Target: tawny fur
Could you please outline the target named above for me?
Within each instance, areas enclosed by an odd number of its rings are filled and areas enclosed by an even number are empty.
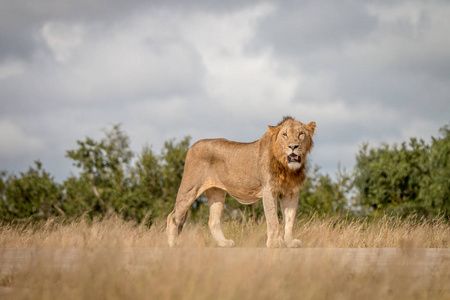
[[[305,169],[307,156],[313,146],[313,139],[316,123],[303,124],[290,117],[286,117],[276,126],[269,126],[267,132],[257,141],[250,143],[239,143],[221,139],[200,140],[191,147],[187,153],[183,177],[177,196],[174,209],[167,218],[167,228],[168,244],[172,247],[177,244],[177,238],[183,226],[189,206],[205,191],[210,207],[209,226],[212,234],[219,246],[226,247],[234,246],[234,242],[225,238],[222,232],[220,220],[224,207],[226,192],[243,204],[249,204],[254,203],[262,199],[267,225],[268,238],[266,243],[266,247],[279,247],[285,245],[289,247],[301,247],[301,242],[293,238],[293,226],[296,216],[299,191],[306,178]],[[284,239],[280,236],[277,212],[277,199],[279,199],[284,220]]]

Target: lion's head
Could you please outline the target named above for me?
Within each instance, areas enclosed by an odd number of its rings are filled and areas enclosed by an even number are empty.
[[[312,137],[315,131],[316,123],[312,122],[308,124],[304,124],[295,120],[291,117],[284,117],[283,121],[276,126],[269,126],[269,130],[273,133],[273,153],[282,165],[283,164],[292,170],[299,170],[306,161],[306,155],[310,152],[313,145]]]

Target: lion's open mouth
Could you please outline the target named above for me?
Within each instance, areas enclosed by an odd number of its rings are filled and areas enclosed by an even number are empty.
[[[288,163],[296,162],[299,163],[301,162],[301,157],[297,155],[294,153],[290,154],[288,157],[287,155],[287,159]]]

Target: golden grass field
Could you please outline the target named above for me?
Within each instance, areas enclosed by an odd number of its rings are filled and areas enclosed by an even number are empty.
[[[296,226],[296,236],[302,240],[304,249],[265,249],[265,223],[248,220],[231,220],[224,224],[224,235],[235,240],[236,248],[222,249],[215,246],[206,224],[188,223],[181,236],[182,244],[178,249],[167,248],[163,221],[157,222],[149,228],[113,216],[108,218],[91,222],[80,220],[69,222],[54,220],[32,225],[0,225],[0,299],[7,299],[374,299],[450,299],[450,223],[437,219],[433,220],[401,219],[394,217],[385,217],[376,221],[359,220],[355,221],[337,217],[323,218],[315,216],[300,218]]]

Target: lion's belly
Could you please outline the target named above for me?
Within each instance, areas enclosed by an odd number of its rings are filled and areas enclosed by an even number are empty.
[[[215,181],[207,181],[200,190],[206,190],[210,188],[217,188],[221,189],[225,191],[239,202],[243,204],[251,204],[256,202],[262,199],[262,191],[261,186],[249,184],[245,185],[241,184],[232,184]]]
[[[262,198],[262,187],[260,181],[252,178],[248,176],[242,177],[236,176],[225,178],[220,178],[219,181],[223,188],[225,190],[234,198],[238,201],[243,204],[251,204],[256,202]]]
[[[261,200],[261,198],[244,199],[242,199],[231,194],[230,195],[240,203],[243,204],[252,204],[257,202]]]
[[[226,189],[229,194],[239,202],[243,204],[251,204],[256,202],[262,199],[262,196],[261,189],[250,189],[243,191],[238,191],[231,189]]]

